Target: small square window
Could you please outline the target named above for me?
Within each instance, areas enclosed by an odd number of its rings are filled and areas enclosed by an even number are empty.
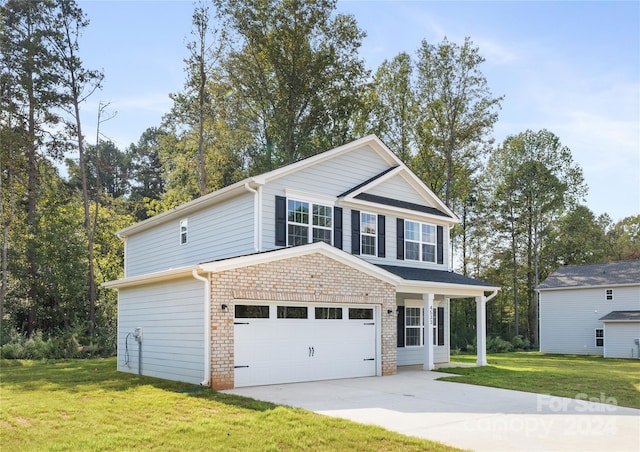
[[[605,300],[608,301],[613,301],[613,289],[606,289],[605,294]]]
[[[315,319],[329,320],[333,319],[338,320],[342,319],[342,308],[328,307],[315,307]]]
[[[373,309],[363,308],[349,308],[349,320],[373,320]]]
[[[261,305],[235,305],[235,318],[262,318],[269,319],[269,306]]]

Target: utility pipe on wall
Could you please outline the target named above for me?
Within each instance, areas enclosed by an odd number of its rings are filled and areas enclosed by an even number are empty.
[[[192,269],[192,277],[205,283],[204,300],[204,329],[205,327],[204,336],[204,376],[203,381],[199,384],[202,386],[210,386],[211,358],[211,292],[210,282],[209,278],[199,275],[196,269]]]

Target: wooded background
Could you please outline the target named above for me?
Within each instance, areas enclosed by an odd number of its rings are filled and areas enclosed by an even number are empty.
[[[160,124],[150,125],[137,142],[122,150],[100,137],[100,125],[109,119],[109,105],[99,104],[96,138],[82,135],[81,106],[108,78],[108,74],[85,67],[79,56],[81,32],[90,22],[73,0],[5,0],[0,3],[0,166],[0,218],[2,225],[2,254],[0,292],[1,347],[3,357],[53,357],[78,355],[79,345],[85,345],[84,354],[112,354],[115,349],[117,293],[100,288],[100,283],[122,277],[123,245],[113,232],[242,179],[324,151],[375,132],[461,219],[453,231],[451,253],[456,271],[503,287],[488,307],[488,332],[495,349],[538,344],[536,285],[559,266],[640,258],[640,214],[614,223],[607,214],[597,216],[583,204],[587,190],[582,171],[561,139],[548,130],[525,130],[496,144],[491,136],[504,98],[493,94],[481,70],[484,59],[470,37],[461,42],[422,42],[415,55],[403,52],[370,72],[358,52],[365,34],[352,16],[336,13],[336,0],[216,0],[195,4],[187,60],[180,62],[186,73],[183,91],[169,94],[174,103]],[[472,348],[475,335],[475,304],[455,301],[451,313],[452,349]],[[68,177],[60,176],[61,165],[66,165]]]

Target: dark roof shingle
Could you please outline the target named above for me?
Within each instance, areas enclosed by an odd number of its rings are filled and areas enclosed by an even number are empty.
[[[420,268],[388,265],[376,264],[375,265],[406,280],[413,281],[417,281],[434,282],[454,284],[478,286],[495,287],[491,284],[483,281],[478,280],[453,272]]]
[[[605,321],[621,321],[636,322],[640,322],[640,310],[634,310],[630,311],[613,311],[598,320]]]
[[[572,265],[560,267],[554,272],[542,283],[538,287],[538,289],[566,288],[596,286],[610,286],[636,284],[640,285],[640,260],[625,261],[613,262],[600,264]]]

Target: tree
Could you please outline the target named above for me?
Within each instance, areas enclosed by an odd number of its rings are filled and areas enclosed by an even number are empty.
[[[416,101],[412,77],[413,71],[413,63],[409,54],[402,52],[390,61],[385,60],[375,73],[373,81],[367,89],[368,97],[365,108],[369,116],[366,128],[369,133],[374,133],[388,145],[405,164],[411,164],[411,160],[414,149],[414,136],[416,116]]]
[[[578,265],[604,262],[608,260],[608,251],[606,247],[606,231],[609,220],[603,217],[596,218],[592,211],[584,205],[578,205],[561,217],[551,229],[546,240],[542,243],[541,255],[545,265],[544,273],[548,274],[561,265]]]
[[[89,328],[92,333],[95,325],[95,313],[96,291],[94,264],[94,244],[95,228],[90,215],[89,194],[87,182],[87,166],[85,159],[84,138],[81,125],[80,105],[99,87],[104,76],[101,72],[84,68],[79,55],[79,38],[82,31],[89,23],[82,11],[73,0],[57,0],[57,12],[53,26],[60,33],[52,34],[49,38],[55,53],[61,64],[60,84],[64,87],[65,101],[70,102],[70,108],[65,108],[70,114],[72,119],[68,126],[71,135],[75,137],[79,158],[79,165],[84,211],[84,223],[87,234],[88,281],[89,321]]]
[[[527,304],[527,329],[533,343],[537,345],[538,323],[537,303],[534,299],[536,287],[539,281],[539,269],[541,242],[564,212],[573,207],[585,196],[586,190],[581,168],[573,162],[570,149],[562,145],[554,134],[546,130],[535,132],[529,130],[518,135],[509,137],[491,154],[486,171],[486,190],[490,193],[494,227],[499,241],[497,245],[498,252],[509,253],[513,280],[514,310],[516,318],[515,333],[519,335],[518,300],[520,271],[525,271]]]
[[[306,157],[351,139],[353,115],[360,107],[362,90],[367,72],[357,53],[364,35],[351,15],[334,14],[337,0],[252,0],[241,2],[229,0],[215,0],[219,18],[224,22],[237,44],[232,43],[225,62],[226,76],[233,90],[232,94],[243,106],[242,111],[255,133],[254,158],[250,163],[253,172],[259,172]]]
[[[491,143],[490,134],[498,117],[497,112],[503,97],[493,98],[487,82],[479,67],[484,61],[470,39],[466,38],[462,47],[445,39],[438,46],[423,41],[418,53],[417,71],[418,75],[417,86],[418,124],[417,128],[418,156],[416,165],[423,178],[450,208],[459,203],[469,192],[468,181],[479,166],[479,158],[487,152]]]
[[[640,259],[640,215],[635,215],[623,219],[614,225],[607,233],[608,241],[611,247],[611,252],[610,256],[612,260],[617,260]]]
[[[23,277],[29,287],[25,296],[29,307],[27,334],[32,335],[36,323],[37,307],[41,263],[37,259],[38,254],[36,232],[38,219],[37,202],[40,196],[40,192],[43,157],[60,158],[65,147],[56,132],[61,119],[56,110],[64,101],[59,89],[61,69],[61,62],[51,47],[51,40],[56,38],[55,18],[56,6],[51,0],[32,2],[9,0],[0,7],[3,23],[0,33],[0,51],[3,73],[3,93],[11,94],[11,108],[18,123],[15,128],[19,131],[21,148],[14,156],[24,158],[27,177],[26,196],[26,226],[24,236],[27,273]]]

